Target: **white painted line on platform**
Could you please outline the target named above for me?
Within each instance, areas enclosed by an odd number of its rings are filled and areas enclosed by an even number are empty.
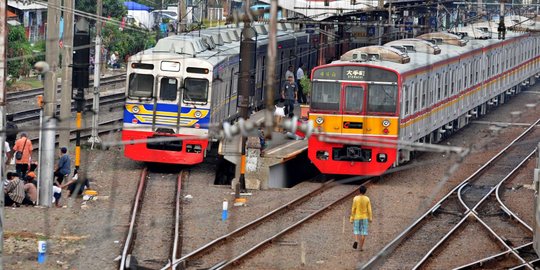
[[[272,149],[272,150],[265,153],[265,156],[271,155],[279,151],[292,146],[301,142],[303,142],[303,140],[298,140],[289,144],[289,143],[283,145],[277,148]]]
[[[540,91],[532,91],[526,90],[528,91],[524,91],[521,93],[527,93],[536,94],[540,94]]]

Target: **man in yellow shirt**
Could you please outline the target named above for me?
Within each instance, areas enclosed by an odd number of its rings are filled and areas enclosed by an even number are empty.
[[[372,213],[370,200],[365,194],[368,189],[364,186],[360,186],[359,191],[360,195],[354,197],[351,211],[350,222],[353,223],[353,232],[355,237],[355,241],[353,245],[353,249],[357,249],[359,241],[360,243],[360,250],[363,251],[363,245],[365,240],[365,236],[368,235],[368,219],[370,223],[372,220]]]

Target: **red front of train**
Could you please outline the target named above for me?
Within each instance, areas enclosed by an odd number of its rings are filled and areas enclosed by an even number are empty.
[[[372,176],[381,175],[395,163],[397,156],[397,144],[399,128],[399,95],[398,74],[394,70],[358,63],[338,63],[316,67],[312,73],[312,89],[309,119],[313,121],[315,131],[308,141],[308,156],[313,163],[322,173],[329,174],[361,175]]]

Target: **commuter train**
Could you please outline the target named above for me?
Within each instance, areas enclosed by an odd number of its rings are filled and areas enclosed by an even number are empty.
[[[242,28],[213,28],[160,39],[154,48],[138,53],[128,60],[127,77],[126,102],[124,112],[122,139],[125,144],[124,156],[134,160],[149,162],[192,165],[202,162],[209,144],[207,137],[210,128],[224,121],[232,121],[238,117],[237,99],[238,95],[239,53]],[[284,79],[284,75],[289,65],[297,66],[303,62],[308,69],[317,64],[317,50],[313,44],[317,41],[318,35],[294,30],[290,24],[279,24],[277,39],[278,45],[277,52],[276,81],[280,86]],[[255,58],[252,82],[254,86],[250,95],[249,106],[253,109],[260,108],[264,103],[264,86],[266,59],[268,40],[268,30],[266,25],[255,25],[257,49],[253,52]]]
[[[322,173],[375,176],[383,174],[390,168],[410,160],[412,151],[406,142],[435,143],[468,124],[471,120],[478,117],[522,90],[524,86],[535,83],[540,74],[540,36],[527,33],[507,32],[504,40],[494,39],[467,39],[445,31],[421,35],[416,38],[392,41],[382,46],[370,46],[352,50],[344,54],[339,61],[316,67],[312,72],[312,89],[309,117],[314,123],[314,134],[308,139],[308,157]]]

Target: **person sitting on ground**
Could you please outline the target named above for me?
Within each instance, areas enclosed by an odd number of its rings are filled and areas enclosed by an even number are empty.
[[[60,157],[57,166],[56,165],[54,176],[56,177],[55,184],[60,187],[65,177],[67,177],[71,172],[71,161],[69,156],[67,153],[67,148],[63,146],[60,150]]]
[[[25,179],[24,180],[26,183],[27,184],[29,183],[34,185],[37,189],[37,183],[36,179],[37,179],[35,172],[31,171],[29,172],[28,172]]]
[[[24,190],[26,194],[27,199],[30,200],[32,205],[35,205],[37,201],[37,193],[38,195],[37,187],[34,183],[26,182],[28,183],[24,184]]]
[[[82,175],[78,169],[75,169],[74,172],[72,179],[63,185],[62,188],[67,188],[68,190],[68,196],[72,196],[73,194],[82,195],[84,190],[90,188],[89,181],[84,175]]]
[[[4,189],[5,206],[12,206],[29,205],[33,205],[33,203],[26,195],[23,181],[20,180],[17,173],[13,172],[7,172],[7,178],[9,182]]]

